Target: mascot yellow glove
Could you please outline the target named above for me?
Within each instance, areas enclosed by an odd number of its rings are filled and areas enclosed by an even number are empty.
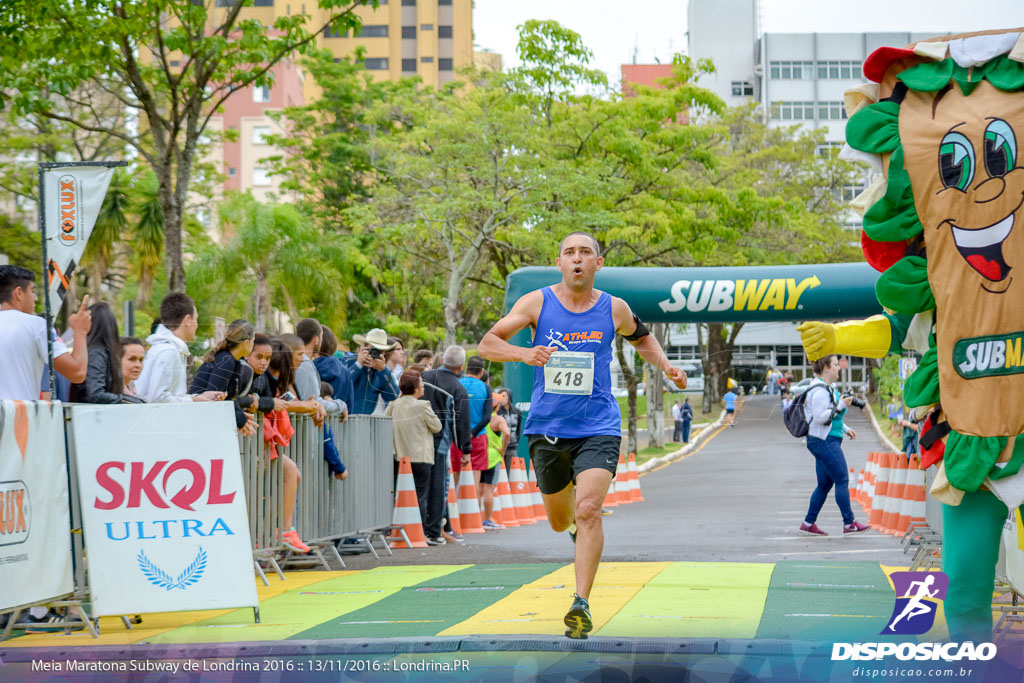
[[[849,321],[837,324],[814,321],[804,322],[796,328],[801,335],[801,341],[809,359],[813,361],[829,354],[837,354],[876,358],[884,357],[889,351],[891,340],[891,327],[888,320],[880,314],[861,321]]]

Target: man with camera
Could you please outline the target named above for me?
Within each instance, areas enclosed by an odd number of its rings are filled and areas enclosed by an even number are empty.
[[[807,447],[815,459],[817,485],[811,496],[808,512],[799,531],[816,536],[828,536],[815,523],[831,489],[835,486],[835,499],[842,515],[845,534],[862,532],[871,528],[856,521],[850,504],[848,467],[841,446],[843,437],[847,435],[852,439],[856,438],[856,431],[844,423],[844,416],[851,404],[861,409],[867,404],[849,392],[841,395],[833,385],[839,377],[840,363],[836,354],[828,354],[814,361],[813,368],[815,378],[806,391],[804,414],[808,422]]]
[[[386,332],[380,328],[375,328],[363,335],[354,335],[353,339],[359,346],[356,358],[346,361],[352,377],[353,393],[353,405],[349,406],[351,414],[383,414],[387,403],[399,397],[399,391],[393,375],[387,368],[384,356],[386,352],[394,349],[394,344],[389,344]]]

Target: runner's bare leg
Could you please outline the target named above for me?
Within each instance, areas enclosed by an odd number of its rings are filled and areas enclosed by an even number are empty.
[[[604,539],[602,524],[602,504],[613,479],[612,473],[604,469],[595,468],[585,470],[576,476],[575,507],[575,521],[577,528],[575,555],[576,593],[581,597],[589,601],[589,596],[602,555]]]
[[[556,494],[541,494],[550,526],[555,532],[562,532],[567,530],[574,520],[574,486],[572,482]]]

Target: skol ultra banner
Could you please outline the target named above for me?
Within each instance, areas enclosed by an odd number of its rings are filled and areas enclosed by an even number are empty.
[[[129,406],[77,406],[72,410],[71,431],[77,464],[84,533],[94,614],[108,615],[253,606],[258,605],[238,442],[231,402]]]
[[[46,279],[50,292],[52,313],[56,314],[66,293],[94,226],[113,173],[112,166],[60,166],[53,168],[44,168],[41,174],[42,191],[44,199],[46,251],[47,260]]]
[[[60,404],[41,401],[1,401],[0,406],[0,610],[60,597],[73,591],[67,476],[64,440],[63,410]]]

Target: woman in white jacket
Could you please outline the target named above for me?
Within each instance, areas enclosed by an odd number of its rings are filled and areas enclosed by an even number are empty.
[[[808,387],[804,405],[805,417],[808,423],[807,448],[815,458],[817,485],[811,496],[808,512],[800,528],[801,532],[818,536],[829,535],[816,525],[816,519],[831,489],[835,486],[835,499],[843,518],[844,534],[861,532],[871,528],[856,521],[850,504],[848,468],[841,446],[843,437],[847,435],[852,439],[856,438],[856,432],[844,422],[843,418],[853,400],[853,396],[842,397],[832,385],[838,378],[840,367],[836,354],[829,354],[815,361],[813,365],[815,381]]]

